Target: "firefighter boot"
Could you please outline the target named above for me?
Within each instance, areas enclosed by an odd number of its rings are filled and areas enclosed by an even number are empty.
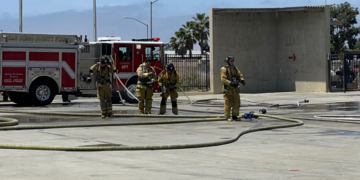
[[[144,113],[144,101],[141,101],[139,98],[138,107],[138,111],[140,115],[143,115]]]
[[[138,97],[138,111],[140,115],[143,115],[144,114],[144,110],[145,96],[145,90],[143,89],[136,89],[136,93]]]
[[[102,114],[101,118],[105,118],[107,114],[107,109],[106,104],[105,100],[106,101],[105,99],[100,99],[101,114]]]
[[[177,101],[176,99],[172,99],[171,102],[172,100],[172,111],[174,115],[178,115]]]
[[[112,107],[112,102],[111,98],[106,100],[107,111],[107,115],[108,117],[112,117],[113,116]]]
[[[241,119],[236,116],[234,116],[233,115],[232,120],[237,121],[241,121]]]
[[[153,99],[148,99],[147,101],[146,99],[145,113],[146,114],[151,114],[152,100]]]
[[[160,107],[160,111],[159,115],[162,115],[166,113],[166,98],[163,97],[161,101]]]

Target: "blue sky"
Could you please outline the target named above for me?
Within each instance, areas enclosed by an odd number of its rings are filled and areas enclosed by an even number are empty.
[[[191,14],[201,11],[208,12],[208,9],[212,7],[236,7],[241,8],[278,7],[297,6],[320,5],[324,5],[326,0],[221,0],[168,0],[160,0],[153,4],[154,12],[155,14],[169,16]],[[93,0],[23,0],[23,16],[35,16],[43,14],[66,11],[68,10],[85,11],[91,9]],[[112,6],[120,6],[137,5],[141,7],[150,9],[150,0],[97,0],[97,7]],[[0,0],[0,17],[18,17],[18,0]],[[360,7],[360,1],[356,0],[346,0],[356,7]],[[341,3],[346,1],[340,0],[327,0],[327,4]],[[187,5],[191,3],[191,6]]]
[[[50,33],[86,35],[91,39],[93,35],[92,24],[92,10],[93,0],[23,0],[23,32],[40,33]],[[204,13],[208,14],[210,8],[263,8],[278,7],[301,6],[321,5],[325,4],[325,0],[221,0],[158,0],[153,6],[153,36],[160,37],[163,42],[168,42],[173,33],[181,27],[186,21],[190,21],[196,13]],[[129,40],[133,38],[142,38],[146,37],[146,26],[132,20],[122,19],[123,16],[135,18],[149,25],[149,36],[150,34],[150,0],[97,0],[97,8],[98,36],[119,36],[124,40]],[[0,0],[0,30],[7,32],[18,32],[19,22],[18,17],[19,13],[18,0]],[[347,0],[354,7],[360,7],[360,0]],[[341,0],[327,0],[327,4],[337,4],[345,2]],[[360,16],[357,16],[358,22],[360,22]]]

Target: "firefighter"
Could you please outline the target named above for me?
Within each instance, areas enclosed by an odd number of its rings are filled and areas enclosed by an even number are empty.
[[[101,113],[101,118],[105,118],[106,116],[110,117],[113,116],[112,109],[112,95],[111,80],[110,82],[111,75],[109,75],[115,73],[113,72],[118,72],[112,62],[108,57],[105,56],[100,59],[100,62],[97,63],[90,67],[90,74],[95,73],[96,74],[96,78],[97,96],[100,101]]]
[[[158,80],[159,86],[162,93],[161,96],[162,98],[160,108],[160,113],[158,114],[162,115],[166,113],[166,103],[168,96],[170,96],[172,105],[172,111],[174,115],[178,115],[177,101],[178,95],[176,89],[180,87],[181,83],[181,79],[179,73],[177,73],[173,64],[171,63],[170,63],[166,65],[165,70],[160,73]]]
[[[223,96],[225,101],[224,108],[224,114],[227,120],[230,121],[235,120],[240,122],[240,118],[238,118],[239,114],[240,106],[240,97],[239,92],[240,94],[239,83],[241,83],[244,87],[245,85],[245,81],[241,72],[234,65],[234,57],[230,55],[226,58],[225,62],[227,63],[226,67],[222,67],[221,70],[221,80],[224,85],[223,86],[223,90],[224,94]],[[232,118],[230,116],[230,111],[232,110],[231,114]]]
[[[155,80],[156,74],[155,70],[150,66],[152,60],[148,59],[144,63],[139,66],[137,70],[138,80],[136,92],[139,100],[138,105],[139,114],[151,114],[152,100],[153,92],[153,88]],[[144,110],[144,103],[146,103],[145,109],[145,113]]]

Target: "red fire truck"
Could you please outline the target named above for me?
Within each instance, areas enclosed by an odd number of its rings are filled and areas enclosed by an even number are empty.
[[[41,106],[49,104],[53,101],[55,95],[60,94],[72,94],[78,97],[92,97],[96,96],[95,76],[89,74],[89,68],[94,64],[98,62],[101,57],[105,55],[113,57],[116,68],[120,71],[117,75],[132,94],[136,95],[135,91],[138,78],[136,72],[137,68],[147,59],[152,59],[152,64],[158,75],[164,68],[164,56],[163,49],[164,43],[159,42],[160,38],[148,39],[134,39],[131,41],[121,41],[121,39],[116,37],[107,37],[99,38],[97,42],[87,42],[86,37],[83,42],[81,37],[74,35],[40,34],[10,33],[0,33],[0,91],[7,94],[13,102],[22,105],[32,105]],[[113,76],[113,101],[119,101],[119,94],[115,91],[120,90],[122,96],[127,102],[136,103],[136,99],[132,97],[128,91],[124,91],[124,86]],[[158,92],[158,87],[156,83],[153,90]]]

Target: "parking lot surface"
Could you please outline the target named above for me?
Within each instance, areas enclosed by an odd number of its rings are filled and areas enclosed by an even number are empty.
[[[226,145],[203,148],[167,150],[114,151],[95,151],[83,152],[0,149],[0,169],[1,179],[17,180],[78,179],[237,179],[327,179],[358,179],[360,175],[360,122],[355,118],[345,122],[319,121],[305,119],[323,115],[359,115],[360,103],[360,96],[357,92],[339,93],[301,93],[290,92],[282,93],[241,94],[241,113],[255,112],[264,107],[268,114],[283,116],[303,117],[304,126],[269,130],[251,133],[242,136],[238,141]],[[223,121],[156,125],[110,126],[10,131],[0,131],[0,144],[76,147],[137,146],[187,144],[211,142],[230,139],[242,131],[253,128],[271,125],[284,124],[288,122],[267,118],[258,119],[243,119],[239,122],[231,122]],[[1,113],[1,117],[15,118],[19,120],[19,126],[123,122],[142,122],[158,120],[175,120],[179,118],[118,117],[102,119],[98,116],[76,116],[42,115],[11,113]],[[19,107],[11,102],[0,102],[0,110],[24,110],[42,112],[100,113],[99,101],[95,98],[78,98],[67,104],[62,103],[61,98],[57,97],[53,104],[43,107]],[[179,97],[179,113],[186,115],[223,115],[222,94],[196,93],[189,93],[192,101],[207,99],[206,103],[191,105],[185,96]],[[137,114],[137,107],[114,104],[115,114]],[[153,107],[159,107],[160,96],[155,93]],[[153,108],[152,114],[157,114],[159,109]],[[166,112],[171,115],[171,108]],[[304,99],[310,100],[304,104]]]

